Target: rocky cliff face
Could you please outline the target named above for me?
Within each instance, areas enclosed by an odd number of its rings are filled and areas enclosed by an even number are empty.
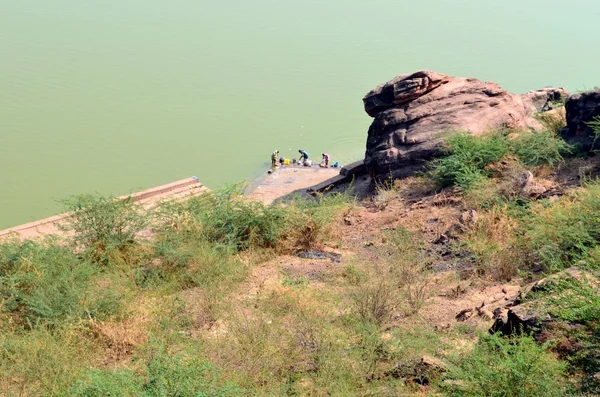
[[[534,113],[550,109],[549,102],[567,96],[566,91],[560,88],[547,88],[522,95],[511,94],[494,83],[482,82],[476,79],[453,77],[430,71],[419,71],[415,73],[400,75],[370,91],[363,99],[366,112],[374,118],[368,132],[365,164],[372,175],[406,175],[422,167],[425,161],[439,154],[442,134],[451,131],[467,131],[475,135],[480,134],[492,128],[506,126],[512,128],[541,128],[540,124],[533,118]]]
[[[583,149],[590,149],[595,139],[593,129],[586,124],[600,115],[600,90],[575,94],[570,96],[565,103],[566,113],[567,127],[563,130],[562,134],[569,142],[581,145]],[[598,142],[596,142],[595,149],[598,149]]]

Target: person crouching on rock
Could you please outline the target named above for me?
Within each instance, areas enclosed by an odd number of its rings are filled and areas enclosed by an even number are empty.
[[[276,150],[271,154],[272,167],[275,167],[277,164],[277,156],[279,155],[279,151],[277,150]]]
[[[322,167],[327,168],[329,163],[330,157],[327,153],[323,153],[322,156],[322,161],[320,165]]]
[[[304,164],[302,163],[308,160],[309,156],[307,152],[303,150],[298,150],[298,151],[301,155],[298,161],[299,163],[300,164]]]

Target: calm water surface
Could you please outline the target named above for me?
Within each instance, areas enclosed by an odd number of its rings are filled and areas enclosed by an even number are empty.
[[[501,1],[443,0],[224,0],[213,2],[198,0],[52,0],[2,0],[0,8],[0,229],[50,215],[59,210],[55,200],[72,194],[94,192],[117,195],[195,175],[210,188],[251,178],[263,172],[274,148],[291,157],[302,147],[318,158],[324,150],[343,163],[362,158],[369,118],[363,111],[361,98],[368,90],[398,74],[425,68],[450,74],[496,81],[509,90],[523,92],[549,85],[560,85],[574,91],[600,85],[598,39],[600,35],[600,2],[593,0],[505,0]]]

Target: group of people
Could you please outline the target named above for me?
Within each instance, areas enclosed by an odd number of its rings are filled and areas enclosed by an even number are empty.
[[[300,149],[299,152],[300,156],[298,160],[298,164],[303,165],[310,164],[309,159],[309,154],[304,150]],[[322,160],[319,166],[326,168],[329,166],[330,156],[326,153],[322,153]],[[276,150],[272,153],[271,158],[272,165],[273,167],[277,166],[278,156],[279,158],[279,150]],[[286,159],[282,157],[278,160],[280,164],[285,164]]]

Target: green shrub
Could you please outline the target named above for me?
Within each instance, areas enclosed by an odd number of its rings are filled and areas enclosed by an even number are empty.
[[[70,326],[62,326],[54,327],[50,330],[43,326],[39,326],[25,332],[9,332],[4,328],[0,330],[0,395],[7,396],[60,396],[80,374],[84,370],[88,369],[96,359],[98,352],[90,340],[80,329],[76,329]]]
[[[485,179],[492,172],[487,166],[502,159],[506,155],[511,154],[516,156],[526,165],[545,165],[552,166],[563,160],[562,155],[572,152],[572,147],[550,130],[530,131],[497,130],[489,132],[480,136],[474,136],[464,132],[449,135],[442,151],[443,157],[430,162],[429,176],[439,185],[443,187],[454,185],[464,188],[470,188]],[[518,137],[509,140],[509,133],[516,132]]]
[[[286,209],[287,217],[286,215],[285,231],[283,235],[283,240],[287,240],[287,246],[282,247],[285,249],[294,250],[303,249],[305,250],[320,246],[332,231],[332,227],[333,221],[337,215],[345,209],[349,208],[352,203],[350,196],[346,194],[335,193],[327,195],[318,195],[316,199],[295,199]]]
[[[565,365],[556,360],[550,353],[546,351],[546,346],[540,346],[530,337],[504,339],[496,335],[483,335],[475,346],[469,353],[459,357],[456,361],[456,366],[451,368],[446,381],[441,384],[441,388],[450,395],[456,396],[543,397],[567,395],[566,390]]]
[[[530,246],[539,256],[543,264],[549,269],[559,269],[567,267],[577,260],[588,257],[588,252],[594,249],[600,238],[600,182],[594,182],[587,185],[582,189],[553,203],[541,203],[531,208],[531,216],[525,221],[526,233]]]
[[[147,227],[149,219],[131,197],[121,200],[110,197],[86,194],[75,196],[62,201],[65,208],[70,214],[66,219],[64,224],[58,225],[62,230],[72,235],[72,241],[75,247],[82,248],[89,258],[98,263],[107,264],[112,261],[120,259],[128,248],[135,244],[135,235]]]
[[[234,247],[239,251],[258,248],[276,248],[283,251],[298,248],[308,248],[320,242],[329,231],[330,224],[336,214],[349,205],[349,196],[341,194],[333,194],[312,199],[295,199],[286,205],[276,204],[267,206],[259,202],[250,201],[243,197],[240,185],[207,194],[191,199],[182,206],[169,209],[159,216],[168,223],[177,225],[176,233],[192,234],[210,243]]]
[[[592,274],[582,271],[582,277],[578,279],[569,275],[562,275],[553,279],[549,279],[542,289],[532,294],[528,294],[527,298],[538,312],[548,312],[555,321],[549,329],[547,335],[551,337],[551,342],[557,346],[556,350],[565,361],[569,363],[570,371],[573,375],[573,379],[579,383],[579,391],[586,395],[598,395],[600,391],[600,380],[596,375],[600,370],[600,311],[600,295],[596,284],[597,280]]]
[[[250,201],[243,198],[241,186],[235,186],[230,188],[205,194],[199,197],[190,199],[186,209],[195,220],[199,221],[205,238],[211,242],[235,246],[240,250],[258,247],[276,247],[285,221],[285,211],[279,206],[266,206],[262,203]]]
[[[195,286],[208,287],[216,283],[232,282],[240,279],[245,273],[245,268],[238,258],[234,257],[235,248],[218,243],[212,243],[205,241],[203,236],[190,233],[180,233],[169,231],[159,234],[154,245],[153,263],[135,269],[134,274],[136,284],[142,287],[153,287],[165,283],[173,282],[181,287],[186,288]]]
[[[598,322],[600,319],[600,296],[597,289],[585,280],[580,281],[572,277],[565,279],[560,279],[547,291],[541,294],[545,306],[553,317],[562,319],[571,322],[585,324]]]
[[[509,144],[507,139],[502,132],[494,132],[478,137],[463,132],[451,135],[447,138],[445,146],[443,150],[444,157],[435,160],[431,163],[430,176],[441,186],[445,186],[456,185],[465,188],[472,186],[487,176],[485,168],[488,164],[500,160],[509,150]]]
[[[550,130],[541,130],[539,131],[523,131],[519,133],[519,136],[512,141],[512,153],[518,156],[523,163],[529,165],[543,165],[552,166],[564,160],[562,155],[567,154],[572,152],[572,148],[561,138],[554,132]]]
[[[78,380],[68,393],[69,396],[102,397],[112,396],[137,397],[142,394],[140,378],[132,371],[128,369],[112,371],[95,369],[88,372],[85,376],[83,380]]]
[[[79,259],[68,248],[51,241],[40,243],[27,240],[23,242],[15,241],[0,244],[0,311],[10,314],[16,323],[27,328],[32,328],[39,324],[56,326],[72,320],[93,318],[104,319],[114,315],[121,309],[123,296],[126,287],[127,280],[113,281],[106,277],[99,279],[101,275],[97,267],[90,263]]]
[[[81,263],[68,249],[56,244],[46,245],[29,241],[21,243],[15,241],[0,245],[0,297],[3,301],[0,306],[2,311],[16,314],[19,321],[30,328],[40,322],[53,325],[60,324],[69,318],[86,316],[86,308],[82,305],[90,280],[96,269],[86,262]]]
[[[600,116],[596,116],[590,122],[586,123],[588,127],[590,127],[592,130],[594,137],[593,141],[590,148],[590,152],[593,152],[598,139],[600,136]]]
[[[184,351],[174,354],[169,354],[163,346],[150,351],[150,357],[145,364],[145,375],[140,375],[128,370],[91,370],[81,379],[74,384],[67,395],[88,397],[101,396],[130,396],[153,397],[167,397],[171,396],[190,397],[217,396],[221,397],[242,395],[242,391],[236,386],[227,384],[223,385],[218,383],[218,374],[214,368],[201,358],[201,353],[197,351]]]

